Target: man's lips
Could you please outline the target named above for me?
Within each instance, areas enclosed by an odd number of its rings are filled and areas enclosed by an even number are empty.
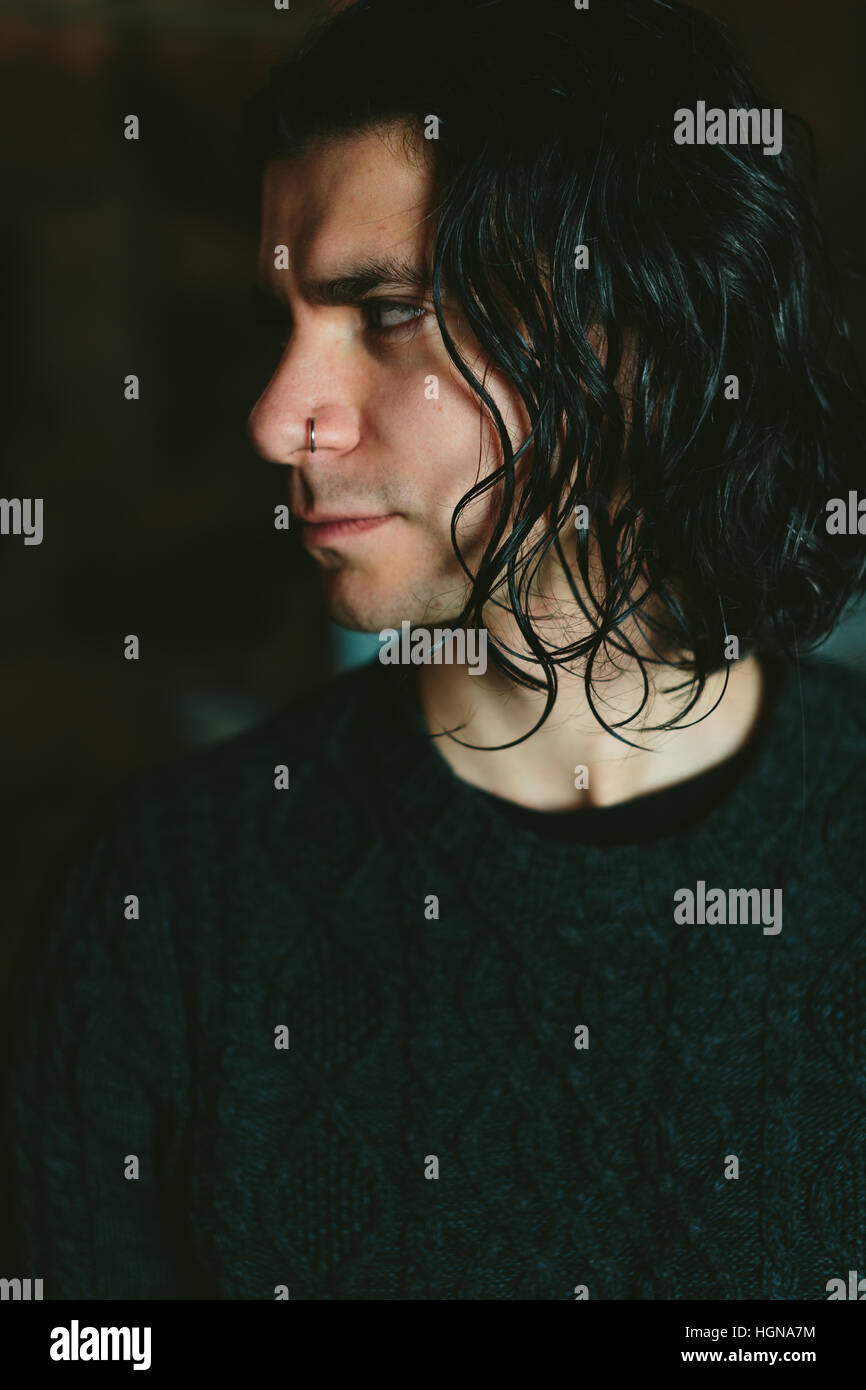
[[[395,513],[360,516],[330,516],[316,513],[308,515],[297,514],[302,523],[301,538],[305,546],[319,546],[333,543],[336,539],[343,539],[378,527],[397,516]]]

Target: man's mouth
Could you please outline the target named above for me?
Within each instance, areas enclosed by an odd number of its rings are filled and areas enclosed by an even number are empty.
[[[302,543],[308,547],[325,546],[377,528],[397,517],[396,513],[359,516],[313,514],[299,515],[298,519],[302,522],[301,535]]]

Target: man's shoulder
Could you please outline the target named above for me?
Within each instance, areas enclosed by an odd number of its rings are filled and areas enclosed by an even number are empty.
[[[245,940],[304,916],[325,882],[335,886],[378,844],[373,815],[358,815],[358,792],[351,774],[353,752],[362,730],[376,731],[377,721],[370,722],[381,678],[371,664],[343,674],[299,696],[250,729],[209,748],[184,755],[129,778],[97,808],[43,884],[42,925],[22,950],[20,970],[39,977],[48,959],[55,961],[52,979],[81,978],[97,982],[120,977],[153,983],[153,998],[166,989],[177,959],[194,960],[198,951],[214,961],[235,940],[241,922]],[[134,920],[146,923],[147,931],[131,933]]]
[[[803,786],[813,813],[813,832],[846,888],[866,903],[866,716],[866,671],[830,660],[814,658],[803,663],[799,674],[792,672],[790,702],[799,712],[795,734],[799,751],[792,750],[792,756],[803,761]]]
[[[787,685],[787,704],[793,718],[802,723],[806,742],[810,743],[819,737],[834,757],[842,750],[848,750],[843,756],[866,757],[866,669],[847,665],[828,658],[812,657],[789,670]]]
[[[188,801],[202,807],[209,801],[227,813],[271,799],[276,791],[291,791],[291,800],[298,808],[322,794],[334,776],[339,774],[374,706],[381,665],[372,662],[330,678],[299,695],[246,730],[216,744],[181,755],[156,768],[138,774],[119,793],[120,800],[158,802],[166,807]]]
[[[818,692],[836,692],[849,696],[852,711],[866,719],[866,667],[841,663],[838,658],[826,657],[819,652],[804,659],[799,666],[804,686]],[[794,674],[796,680],[796,666]]]
[[[156,868],[170,880],[191,874],[227,856],[243,856],[245,846],[278,840],[281,857],[291,858],[303,840],[293,840],[291,830],[302,827],[307,846],[316,833],[337,835],[350,815],[346,792],[358,740],[369,737],[381,668],[377,662],[345,672],[301,694],[252,727],[216,745],[184,753],[159,766],[138,773],[122,783],[100,807],[77,847],[96,846],[105,860],[137,863],[140,868]]]

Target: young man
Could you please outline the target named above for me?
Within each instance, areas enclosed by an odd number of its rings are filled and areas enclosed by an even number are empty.
[[[763,106],[708,18],[662,0],[596,4],[363,1],[338,15],[298,61],[276,71],[249,124],[263,174],[259,277],[286,326],[248,430],[261,456],[286,465],[289,506],[338,624],[382,635],[382,655],[247,735],[128,790],[100,841],[75,871],[21,989],[9,1109],[20,1261],[45,1279],[45,1297],[300,1299],[817,1299],[862,1262],[866,1096],[862,998],[864,699],[859,676],[801,661],[863,584],[862,538],[841,524],[861,478],[858,401],[825,349],[821,240],[776,110]]]

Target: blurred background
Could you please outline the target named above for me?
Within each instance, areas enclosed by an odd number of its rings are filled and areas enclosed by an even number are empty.
[[[245,418],[273,371],[273,350],[250,311],[259,208],[240,189],[234,157],[240,106],[331,7],[316,0],[292,0],[287,11],[260,0],[8,0],[0,6],[0,136],[5,190],[0,207],[4,328],[0,340],[4,454],[0,496],[45,498],[44,542],[26,547],[20,537],[0,537],[0,746],[4,804],[0,982],[59,862],[106,795],[137,770],[238,733],[338,669],[374,653],[377,641],[331,626],[319,597],[316,567],[292,535],[273,530],[273,507],[286,499],[286,470],[260,461],[244,436]],[[727,22],[770,101],[802,115],[813,127],[819,159],[821,200],[836,256],[853,265],[861,255],[866,153],[864,138],[866,7],[862,0],[709,0],[701,6]],[[821,654],[866,666],[866,622],[855,613]],[[864,343],[863,283],[852,289],[847,308],[861,355]],[[141,401],[125,402],[121,382],[129,372],[141,376]],[[121,641],[128,632],[141,637],[141,660],[124,661]],[[141,140],[123,140],[123,118],[130,112],[141,117]]]

